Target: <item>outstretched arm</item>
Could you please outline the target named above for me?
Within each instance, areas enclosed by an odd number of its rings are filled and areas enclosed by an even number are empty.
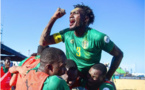
[[[39,44],[43,46],[47,46],[48,45],[56,43],[55,42],[52,35],[51,37],[50,35],[51,29],[53,25],[57,19],[63,17],[61,16],[65,15],[65,10],[63,9],[58,8],[57,10],[51,18],[49,22],[43,31],[41,36],[40,39]]]
[[[20,66],[11,66],[13,67],[9,68],[9,72],[12,73],[18,73],[19,71],[19,67],[22,67]]]
[[[13,74],[13,75],[10,80],[9,85],[12,86],[16,86],[16,85],[18,74]]]
[[[106,78],[110,80],[112,76],[113,75],[120,64],[120,63],[122,60],[123,56],[123,52],[115,45],[113,48],[113,50],[109,53],[114,56],[113,57],[112,59],[110,68],[106,76]]]
[[[30,69],[29,66],[14,66],[10,68],[9,71],[11,73],[13,73],[13,75],[9,83],[10,86],[16,86],[16,85],[18,74],[19,73],[22,75],[26,75],[27,71]]]

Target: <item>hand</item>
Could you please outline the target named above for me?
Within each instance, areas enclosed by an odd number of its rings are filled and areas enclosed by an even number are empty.
[[[33,54],[30,55],[32,56],[37,56],[37,53],[33,53]]]
[[[54,13],[53,17],[57,19],[60,18],[66,14],[64,9],[58,8],[56,12]]]
[[[30,66],[21,66],[17,68],[17,69],[20,75],[21,74],[23,76],[24,76],[28,73],[26,72],[31,69]]]

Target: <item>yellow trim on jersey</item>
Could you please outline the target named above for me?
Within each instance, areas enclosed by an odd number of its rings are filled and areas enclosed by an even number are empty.
[[[62,41],[62,39],[60,33],[57,33],[53,34],[53,36],[55,43],[58,43]]]

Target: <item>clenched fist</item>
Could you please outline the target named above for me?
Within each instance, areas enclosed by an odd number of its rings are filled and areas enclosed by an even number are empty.
[[[58,8],[56,12],[54,13],[53,18],[57,18],[56,19],[60,18],[66,14],[64,9]]]

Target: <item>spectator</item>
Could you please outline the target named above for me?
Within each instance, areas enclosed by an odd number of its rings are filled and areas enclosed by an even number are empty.
[[[6,57],[5,59],[4,57],[4,66],[1,67],[1,68],[5,74],[6,73],[7,73],[10,67],[10,62],[11,58],[10,57]]]

